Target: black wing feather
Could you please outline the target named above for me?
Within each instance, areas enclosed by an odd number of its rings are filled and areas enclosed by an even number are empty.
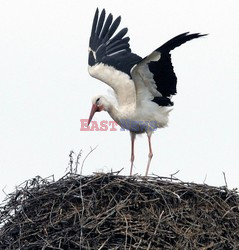
[[[123,38],[128,31],[128,29],[126,28],[124,28],[118,32],[110,41],[110,44],[115,43],[113,42],[119,41]]]
[[[172,64],[170,51],[191,40],[197,38],[204,36],[206,36],[198,33],[189,34],[189,32],[186,32],[175,37],[168,41],[157,49],[155,50],[161,53],[161,58],[157,61],[152,61],[148,63],[149,70],[153,73],[153,77],[155,82],[157,86],[157,90],[162,94],[162,97],[156,97],[152,100],[162,106],[173,105],[169,97],[177,93],[177,87],[176,89],[177,82],[177,78],[174,72],[174,69]]]
[[[108,50],[107,51],[108,54],[110,55],[119,51],[125,50],[126,51],[130,52],[129,45],[130,44],[126,44],[122,43],[124,44],[120,44],[116,46],[115,46],[112,48]]]
[[[104,25],[105,15],[105,10],[102,10],[98,23],[96,33],[97,36],[99,36],[102,29],[103,23]]]
[[[121,21],[121,17],[119,15],[119,18],[118,16],[112,24],[107,33],[108,39],[110,39],[119,26],[119,25]]]
[[[202,37],[207,35],[208,34],[203,34],[197,33],[189,34],[189,32],[185,32],[171,39],[157,49],[157,51],[164,52],[168,52],[168,53],[175,48],[178,47],[186,42],[196,38]]]
[[[130,76],[130,71],[133,66],[142,60],[141,57],[131,52],[129,41],[129,37],[124,37],[129,29],[124,28],[114,35],[120,24],[121,20],[120,16],[113,21],[113,17],[110,13],[105,21],[105,10],[103,9],[99,17],[99,11],[97,7],[93,21],[90,42],[89,63],[90,67],[98,63],[102,63],[107,64],[114,67],[118,70],[122,71]]]
[[[118,40],[114,42],[111,41],[111,42],[107,44],[107,51],[115,46],[119,45],[120,44],[128,44],[129,40],[130,40],[129,37],[126,37],[120,40]]]
[[[106,35],[108,31],[111,24],[112,24],[113,18],[112,14],[109,14],[106,20],[105,24],[101,33],[100,38],[104,38]]]
[[[98,8],[97,8],[95,13],[92,26],[91,33],[91,39],[94,35],[96,30],[98,19],[99,12]]]

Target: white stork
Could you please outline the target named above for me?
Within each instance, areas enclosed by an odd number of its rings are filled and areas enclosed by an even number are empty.
[[[98,79],[104,82],[112,88],[115,94],[117,105],[105,96],[100,95],[93,98],[92,103],[92,107],[87,125],[89,125],[95,113],[103,110],[108,112],[109,114],[121,127],[130,131],[131,139],[131,161],[130,176],[132,173],[134,158],[134,143],[136,135],[142,133],[146,132],[148,138],[149,148],[148,161],[146,171],[147,176],[151,160],[153,155],[151,143],[151,135],[155,129],[167,126],[168,120],[168,116],[170,111],[169,107],[173,106],[171,99],[172,95],[176,94],[176,87],[177,79],[172,66],[170,51],[184,43],[190,40],[204,36],[198,33],[190,34],[187,32],[179,35],[173,38],[158,48],[146,57],[143,58],[131,52],[129,41],[129,37],[125,37],[128,29],[123,27],[115,36],[114,34],[120,24],[121,18],[120,16],[114,20],[111,13],[106,17],[104,8],[99,16],[99,9],[97,8],[94,16],[89,45],[89,74],[93,77]]]

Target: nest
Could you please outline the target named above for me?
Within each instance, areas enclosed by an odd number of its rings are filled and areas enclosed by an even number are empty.
[[[18,187],[14,193],[9,195],[5,203],[1,205],[0,210],[1,227],[0,232],[0,249],[19,249],[23,250],[46,249],[139,249],[199,249],[203,250],[210,249],[239,249],[239,197],[236,190],[229,190],[225,187],[215,187],[182,182],[168,178],[156,177],[122,176],[116,173],[98,174],[90,176],[85,176],[74,174],[68,174],[56,182],[50,178],[43,179],[38,177],[28,181]]]

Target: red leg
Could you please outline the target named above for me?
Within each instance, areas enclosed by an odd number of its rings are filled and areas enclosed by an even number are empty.
[[[146,135],[148,136],[149,149],[148,160],[146,171],[145,177],[146,176],[148,175],[149,168],[151,161],[151,160],[153,156],[151,142],[151,135],[153,134],[150,133]]]
[[[130,176],[132,176],[133,164],[135,156],[134,155],[134,143],[136,135],[135,133],[131,132],[130,131],[131,139],[131,165],[130,172]]]

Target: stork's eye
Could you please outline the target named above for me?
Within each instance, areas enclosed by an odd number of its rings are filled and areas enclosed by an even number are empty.
[[[99,101],[100,99],[101,98],[97,98],[96,103],[97,105]]]

